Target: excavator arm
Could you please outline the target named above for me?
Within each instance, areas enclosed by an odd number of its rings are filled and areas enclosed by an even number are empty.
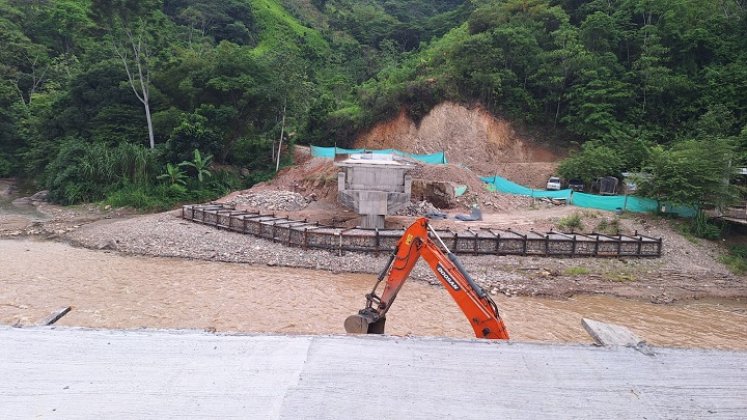
[[[477,338],[508,339],[508,333],[495,304],[488,294],[471,278],[455,255],[451,253],[435,231],[429,226],[427,218],[420,218],[405,231],[373,289],[366,297],[366,307],[345,320],[345,328],[348,333],[367,334],[383,334],[387,313],[418,260],[422,257],[428,264],[470,322]],[[430,230],[446,252],[444,253],[428,236]],[[375,294],[382,281],[386,281],[381,295]]]

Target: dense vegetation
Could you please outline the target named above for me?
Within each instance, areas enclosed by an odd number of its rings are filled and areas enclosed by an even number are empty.
[[[24,176],[48,187],[52,198],[63,203],[100,200],[154,207],[203,198],[261,179],[289,158],[288,144],[348,145],[355,133],[404,109],[416,120],[442,100],[481,104],[490,110],[539,129],[551,139],[579,150],[560,167],[563,176],[588,180],[625,171],[648,171],[642,192],[657,198],[691,204],[719,204],[735,194],[722,186],[732,166],[744,164],[747,142],[747,1],[741,0],[225,0],[0,0],[0,176]],[[286,133],[282,150],[277,150],[281,132]]]

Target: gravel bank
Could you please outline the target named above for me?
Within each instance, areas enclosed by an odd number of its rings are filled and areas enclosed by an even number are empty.
[[[715,259],[720,251],[717,245],[706,243],[693,244],[672,231],[665,221],[648,221],[643,218],[623,221],[641,228],[646,234],[664,237],[664,255],[657,259],[576,259],[500,256],[460,257],[470,273],[481,284],[495,293],[532,296],[539,295],[559,297],[581,294],[605,294],[623,297],[641,298],[665,304],[674,300],[708,297],[747,297],[747,282],[745,278],[732,275]],[[387,256],[350,253],[339,255],[328,251],[291,248],[265,240],[196,224],[180,219],[177,211],[116,220],[104,220],[85,225],[65,234],[63,238],[78,246],[140,255],[174,257],[241,263],[308,268],[338,272],[378,273],[386,262]],[[421,261],[411,276],[418,280],[436,282],[429,268]]]

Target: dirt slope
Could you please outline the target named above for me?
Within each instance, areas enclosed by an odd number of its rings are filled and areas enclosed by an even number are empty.
[[[355,147],[378,148],[394,148],[415,153],[432,153],[444,150],[449,162],[466,166],[478,174],[487,175],[498,174],[537,187],[541,186],[556,168],[556,163],[561,157],[549,148],[520,135],[507,120],[495,117],[480,107],[470,108],[450,102],[446,102],[437,106],[417,125],[408,118],[404,110],[394,119],[377,125],[368,132],[359,137],[355,143]]]

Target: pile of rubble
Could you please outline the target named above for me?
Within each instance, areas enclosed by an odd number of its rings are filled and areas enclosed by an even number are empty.
[[[431,203],[427,201],[420,201],[416,202],[412,202],[406,207],[395,214],[401,216],[424,216],[435,213],[439,213],[442,211],[437,208]]]
[[[227,203],[241,207],[253,208],[274,211],[296,211],[305,208],[311,200],[300,194],[288,191],[278,190],[264,190],[266,191],[248,192],[243,192],[232,197]]]
[[[15,199],[12,203],[15,205],[28,205],[37,206],[42,203],[48,202],[48,198],[49,192],[48,190],[44,190],[36,193],[31,196]]]

